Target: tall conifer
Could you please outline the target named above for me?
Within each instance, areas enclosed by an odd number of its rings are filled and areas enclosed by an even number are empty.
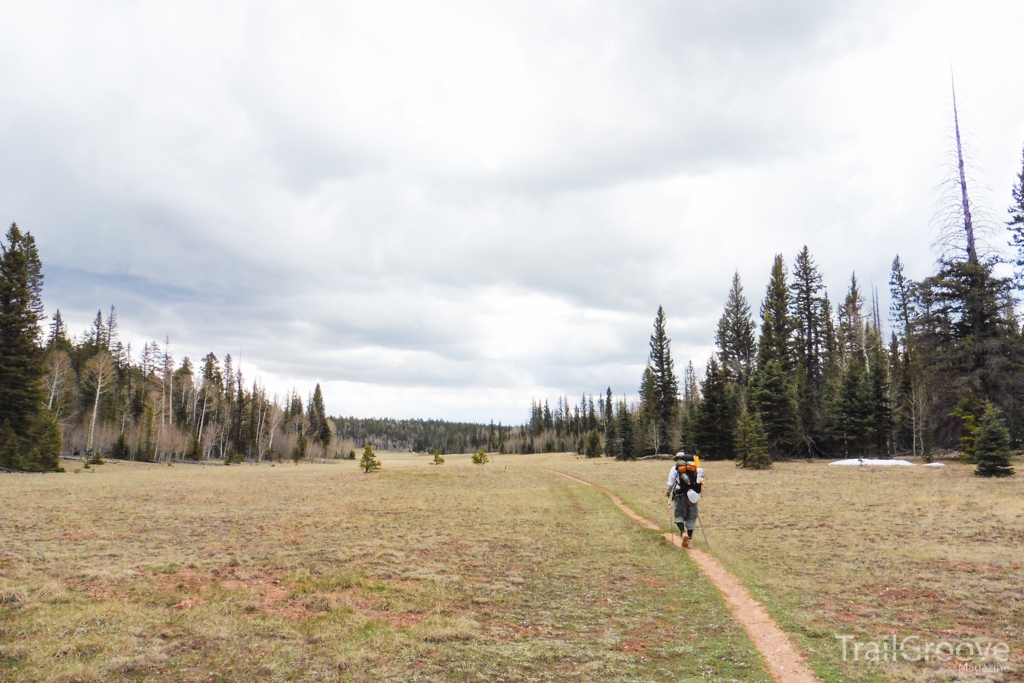
[[[793,280],[790,286],[791,298],[791,313],[794,329],[793,343],[798,406],[805,452],[810,455],[817,454],[821,448],[817,442],[823,437],[822,384],[823,372],[823,344],[825,336],[825,322],[823,314],[822,276],[805,245],[795,260],[793,271]]]
[[[648,396],[644,407],[649,419],[653,419],[659,434],[659,452],[668,452],[676,445],[670,443],[674,427],[678,417],[678,380],[674,371],[674,364],[671,356],[670,341],[666,332],[666,320],[663,308],[659,305],[650,342],[649,368],[653,379],[653,395]],[[648,381],[645,370],[645,388]]]
[[[755,357],[755,335],[754,322],[751,316],[749,304],[745,297],[738,272],[734,276],[724,311],[719,321],[715,336],[715,342],[718,347],[723,372],[730,381],[746,386],[754,369]]]

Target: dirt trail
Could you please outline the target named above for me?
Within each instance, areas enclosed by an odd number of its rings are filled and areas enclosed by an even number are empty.
[[[820,683],[819,679],[813,674],[787,635],[774,621],[741,581],[732,575],[709,553],[692,547],[687,549],[690,557],[720,591],[731,608],[735,617],[744,627],[753,643],[767,660],[772,677],[779,683]],[[631,518],[649,529],[661,531],[658,525],[632,511],[615,495],[582,479],[552,469],[541,468],[587,486],[596,488],[607,495],[615,505]],[[681,549],[681,537],[672,533],[664,533],[664,538]]]

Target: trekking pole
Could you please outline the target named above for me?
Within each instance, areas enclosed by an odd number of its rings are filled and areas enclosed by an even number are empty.
[[[710,548],[706,534],[702,523],[698,514],[697,520],[701,530],[702,534],[703,535],[705,539],[705,543],[708,549],[710,549]]]

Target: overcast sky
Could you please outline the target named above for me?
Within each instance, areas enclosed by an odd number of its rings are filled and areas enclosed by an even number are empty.
[[[677,367],[705,362],[733,271],[738,270],[756,315],[774,253],[791,260],[805,243],[822,267],[832,299],[842,297],[851,272],[885,292],[891,258],[899,252],[913,277],[925,276],[935,263],[933,217],[951,117],[950,66],[954,68],[962,125],[971,133],[979,197],[1002,222],[1024,143],[1024,3],[850,0],[613,2],[100,2],[0,4],[0,218],[35,234],[44,264],[47,314],[58,308],[78,334],[101,307],[117,306],[122,336],[137,353],[144,341],[170,336],[175,357],[240,353],[248,380],[259,377],[273,392],[322,384],[331,414],[521,422],[532,399],[612,390],[636,395],[656,307],[665,306]]]

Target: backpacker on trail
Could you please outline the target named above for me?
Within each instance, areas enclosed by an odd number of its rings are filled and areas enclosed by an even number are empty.
[[[675,457],[673,466],[668,477],[666,493],[674,508],[674,520],[681,533],[683,547],[690,547],[692,536],[697,523],[699,501],[703,484],[707,481],[698,456],[691,456],[679,451]]]

